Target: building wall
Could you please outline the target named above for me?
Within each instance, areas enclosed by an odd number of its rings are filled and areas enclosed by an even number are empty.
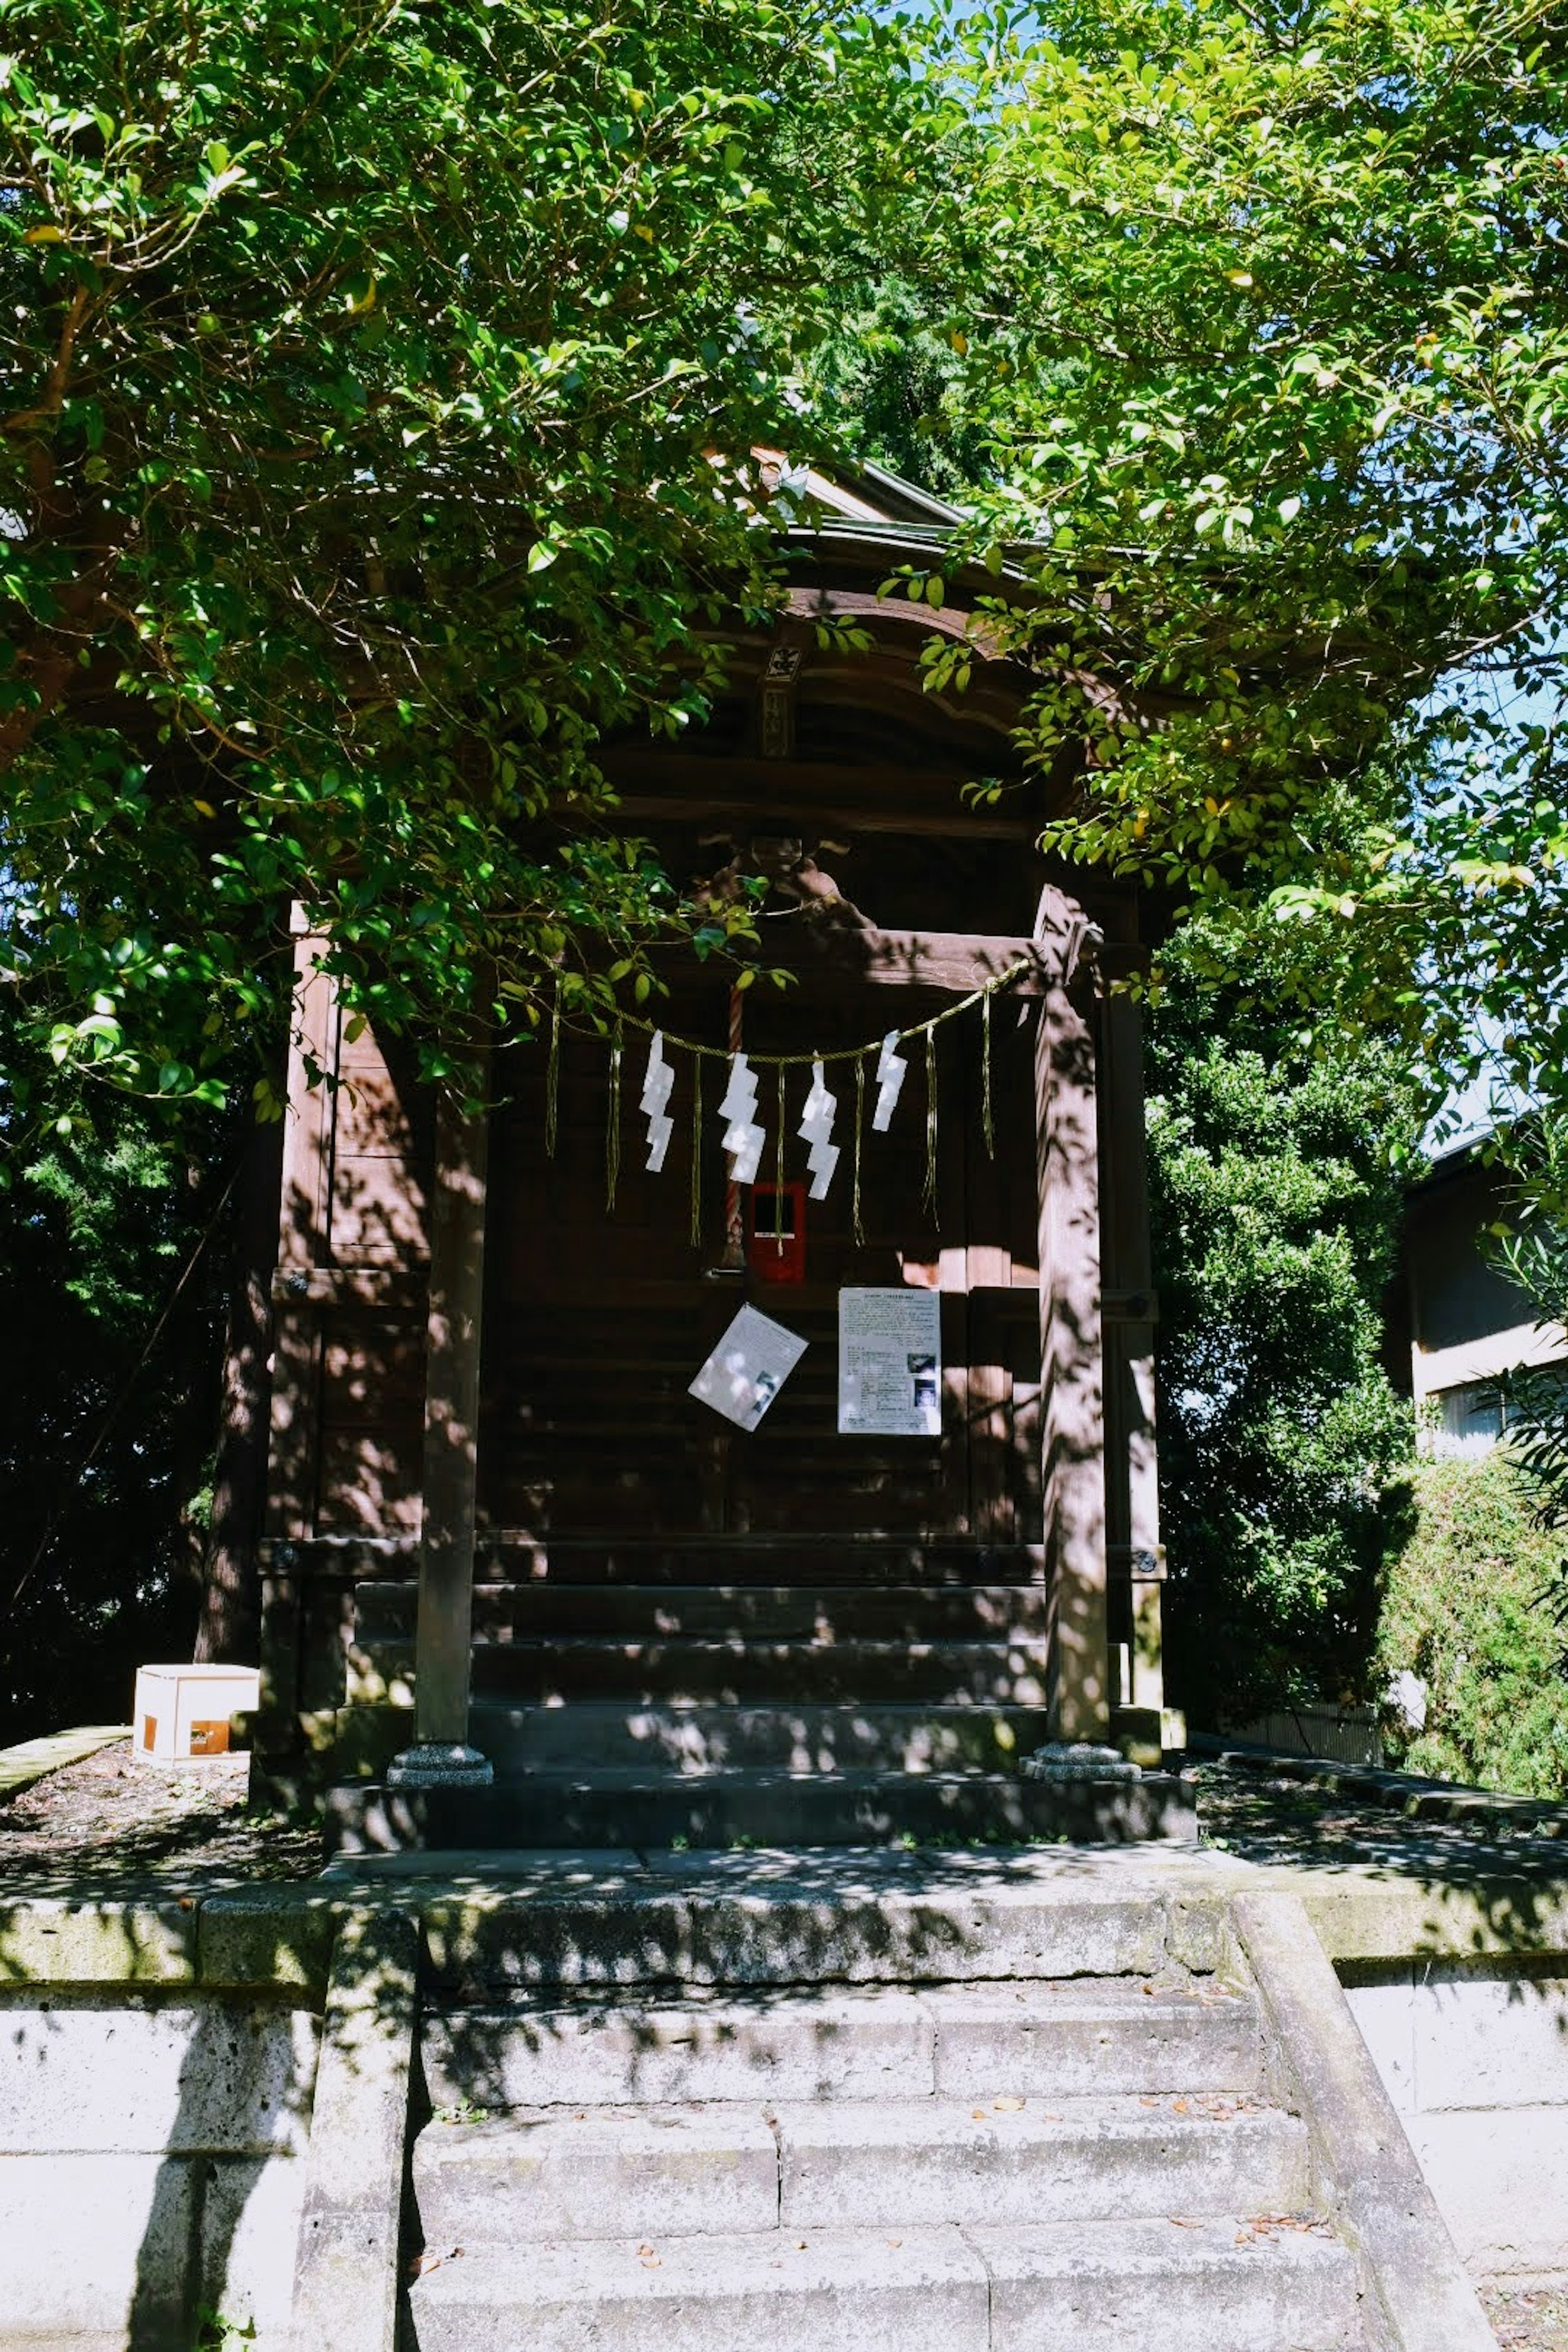
[[[1559,1328],[1536,1325],[1527,1298],[1491,1262],[1484,1246],[1487,1232],[1505,1213],[1501,1181],[1497,1172],[1467,1154],[1439,1167],[1411,1196],[1405,1221],[1405,1249],[1410,1320],[1412,1390],[1426,1445],[1441,1453],[1482,1453],[1500,1442],[1502,1415],[1490,1386],[1501,1374],[1521,1367],[1568,1359],[1568,1339]]]

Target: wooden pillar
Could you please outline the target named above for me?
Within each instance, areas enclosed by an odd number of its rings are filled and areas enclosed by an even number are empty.
[[[261,1688],[255,1747],[258,1765],[294,1758],[300,1748],[302,1596],[298,1569],[299,1547],[314,1534],[319,1481],[322,1318],[313,1283],[327,1262],[331,1139],[329,1088],[310,1079],[335,1074],[341,1021],[335,982],[317,967],[327,942],[309,929],[302,908],[295,904],[290,925],[294,944],[294,990],[287,1069],[277,1265],[272,1277],[272,1343],[259,1649]]]
[[[1127,1659],[1122,1686],[1113,1694],[1112,1733],[1126,1753],[1141,1764],[1158,1765],[1164,1744],[1162,1621],[1164,1557],[1160,1539],[1154,1380],[1155,1304],[1151,1255],[1141,1011],[1132,997],[1109,990],[1100,1004],[1100,1106],[1101,1145],[1101,1226],[1106,1414],[1107,1524],[1110,1635]]]
[[[1050,1735],[1058,1741],[1104,1743],[1110,1731],[1102,1353],[1100,1285],[1099,1151],[1092,998],[1082,982],[1074,988],[1054,984],[1041,999],[1036,1053],[1036,1088],[1040,1300],[1042,1487],[1053,1658]]]
[[[423,1505],[416,1656],[416,1744],[388,1768],[389,1785],[485,1784],[493,1777],[489,1764],[468,1745],[479,1392],[489,1118],[487,1106],[473,1108],[447,1090],[438,1103],[432,1226],[423,1459]],[[488,1078],[488,1056],[471,1080],[482,1096]]]

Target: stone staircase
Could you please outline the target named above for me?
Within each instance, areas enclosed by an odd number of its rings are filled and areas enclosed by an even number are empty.
[[[793,1583],[759,1585],[490,1580],[476,1587],[471,1737],[497,1770],[491,1791],[336,1790],[329,1801],[330,1833],[338,1851],[355,1853],[405,1845],[639,1847],[862,1843],[904,1836],[1000,1841],[1193,1837],[1192,1793],[1173,1775],[1047,1786],[1019,1778],[1018,1764],[1047,1740],[1047,1596],[1039,1585]],[[416,1587],[410,1580],[361,1581],[348,1652],[349,1701],[372,1707],[412,1689]]]
[[[1370,2323],[1363,2271],[1317,2201],[1307,2126],[1271,2089],[1261,2011],[1238,1949],[1177,1906],[1106,1902],[978,1909],[967,1898],[839,1893],[830,1910],[813,1899],[805,1893],[727,1897],[678,1887],[627,1908],[605,1898],[505,1921],[477,1912],[464,1952],[426,2002],[407,2222],[413,2234],[402,2340],[408,2352],[1129,2352],[1153,2340],[1174,2352],[1366,2352],[1388,2340]]]

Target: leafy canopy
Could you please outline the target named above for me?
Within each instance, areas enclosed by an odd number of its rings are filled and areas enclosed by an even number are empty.
[[[784,437],[794,364],[859,248],[912,91],[893,32],[817,0],[603,0],[585,9],[523,0],[0,0],[0,776],[1,955],[26,1013],[12,1086],[51,1060],[151,1095],[216,1097],[237,1043],[266,1057],[287,976],[288,902],[302,900],[360,1013],[451,1037],[472,1011],[527,1022],[545,972],[565,959],[568,992],[592,993],[584,963],[633,977],[644,942],[682,914],[645,848],[618,835],[596,753],[607,729],[673,730],[702,715],[719,670],[721,625],[773,594],[771,546],[731,454]]]
[[[960,10],[932,37],[931,67],[952,100],[932,150],[919,255],[908,260],[964,371],[942,394],[950,428],[984,434],[993,486],[982,534],[1000,576],[1005,548],[1028,577],[1027,600],[999,583],[995,616],[1041,667],[1029,748],[1045,763],[1063,738],[1087,734],[1095,751],[1089,788],[1049,843],[1196,902],[1228,927],[1232,968],[1252,953],[1260,928],[1293,927],[1299,995],[1426,1031],[1440,1055],[1461,1058],[1478,1010],[1498,1015],[1516,1062],[1568,1088],[1565,740],[1550,720],[1563,671],[1568,520],[1568,29],[1541,0],[1321,0],[1240,8],[1225,0],[1063,0],[1044,11]],[[933,683],[963,655],[932,648]]]

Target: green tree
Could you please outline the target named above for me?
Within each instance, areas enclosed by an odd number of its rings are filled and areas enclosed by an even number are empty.
[[[958,426],[986,436],[992,491],[977,540],[1023,568],[1028,596],[997,591],[1015,637],[1040,667],[1029,749],[1044,765],[1065,736],[1094,744],[1085,791],[1050,829],[1052,846],[1174,891],[1227,924],[1230,968],[1243,970],[1270,929],[1294,939],[1291,980],[1300,998],[1378,1024],[1397,1019],[1451,1067],[1474,1049],[1476,1013],[1494,1014],[1516,1068],[1568,1089],[1568,908],[1563,731],[1494,699],[1527,693],[1549,709],[1561,683],[1568,514],[1568,275],[1561,266],[1568,131],[1568,44],[1561,14],[1532,0],[1321,0],[1238,8],[1229,0],[1066,0],[1038,12],[962,11],[933,39],[932,70],[953,97],[931,153],[918,256],[909,261],[964,370],[944,396]],[[947,678],[963,649],[932,647],[932,680]]]
[[[63,1065],[151,1096],[217,1097],[236,1051],[252,1053],[268,1108],[291,898],[332,935],[332,959],[357,1009],[450,1041],[468,1014],[527,1024],[544,975],[564,959],[569,991],[646,986],[640,948],[682,912],[649,856],[619,835],[596,755],[607,730],[675,730],[703,717],[731,616],[774,595],[773,541],[752,499],[749,451],[788,432],[792,371],[847,272],[859,285],[879,183],[919,91],[900,68],[898,34],[823,0],[609,0],[578,10],[539,0],[264,0],[238,13],[212,0],[0,0],[0,862],[5,966],[22,1010],[12,1087]],[[35,1110],[16,1091],[5,1115],[13,1140]]]
[[[1401,1486],[1413,1437],[1408,1406],[1394,1393],[1383,1362],[1382,1293],[1393,1269],[1401,1197],[1395,1165],[1417,1125],[1418,1099],[1389,1046],[1299,1036],[1261,992],[1249,1003],[1194,985],[1187,967],[1204,943],[1202,926],[1182,946],[1150,1029],[1152,1194],[1161,1319],[1158,1335],[1163,1516],[1172,1566],[1168,1635],[1172,1692],[1200,1724],[1235,1723],[1275,1704],[1364,1695],[1384,1570],[1402,1532]]]
[[[116,1721],[127,1716],[135,1665],[159,1654],[189,1656],[195,1622],[217,1393],[214,1376],[221,1330],[210,1279],[222,1256],[200,1246],[223,1202],[225,1171],[207,1134],[178,1135],[167,1117],[106,1097],[80,1104],[71,1132],[22,1155],[0,1228],[0,1286],[5,1297],[9,1376],[0,1392],[0,1473],[7,1505],[0,1532],[0,1717],[11,1739],[82,1721]]]

